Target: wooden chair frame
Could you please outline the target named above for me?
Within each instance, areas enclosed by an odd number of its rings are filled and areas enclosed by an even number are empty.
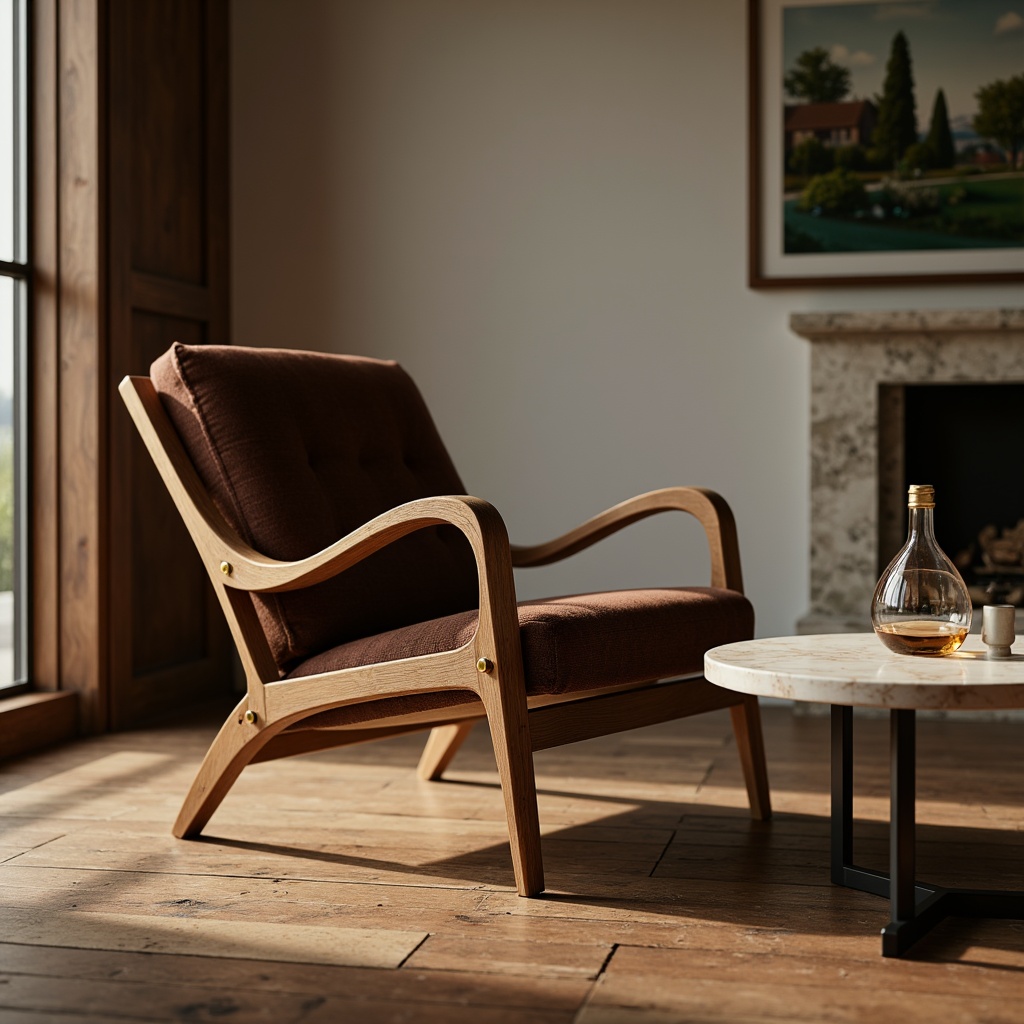
[[[512,567],[546,565],[578,552],[627,525],[661,511],[678,510],[693,514],[705,528],[711,555],[711,586],[743,591],[737,540],[732,512],[720,496],[705,489],[678,487],[654,491],[621,503],[549,543],[528,547],[511,546],[501,517],[489,503],[476,497],[452,495],[419,499],[387,511],[316,554],[296,562],[276,561],[249,547],[225,521],[200,480],[148,377],[125,377],[119,389],[138,430],[197,547],[228,622],[244,668],[248,691],[215,737],[175,822],[173,833],[182,838],[198,835],[247,764],[431,727],[418,770],[423,778],[438,779],[477,720],[487,718],[506,808],[516,886],[521,896],[538,894],[544,885],[532,751],[729,706],[753,817],[764,820],[770,816],[770,801],[757,699],[723,690],[700,678],[549,697],[526,697]],[[325,581],[408,533],[442,523],[458,527],[472,547],[479,578],[479,619],[474,638],[456,650],[282,681],[249,594],[289,591]],[[466,704],[431,713],[376,720],[346,729],[284,730],[317,713],[360,702],[446,690],[469,691]]]

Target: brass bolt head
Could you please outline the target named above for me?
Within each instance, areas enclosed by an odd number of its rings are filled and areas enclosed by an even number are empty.
[[[232,564],[226,561],[222,561],[220,564],[220,570],[225,576],[230,576],[233,570]]]
[[[245,720],[248,724],[254,724],[257,720],[257,714],[252,710],[250,709],[246,711],[244,716]]]
[[[481,657],[478,661],[476,666],[478,671],[482,673],[489,673],[493,668],[493,662],[487,658]]]

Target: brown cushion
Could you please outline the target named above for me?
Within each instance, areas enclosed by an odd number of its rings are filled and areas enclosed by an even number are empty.
[[[746,597],[733,591],[714,588],[669,588],[613,591],[520,602],[518,611],[527,694],[559,694],[702,672],[704,651],[718,645],[753,637],[754,611]],[[443,617],[334,647],[297,665],[289,675],[297,677],[456,649],[472,639],[478,616],[474,611]],[[422,694],[360,704],[324,712],[298,723],[303,728],[333,727],[394,715],[447,707],[467,701],[466,692]]]
[[[295,560],[312,555],[384,511],[416,498],[466,492],[414,383],[396,363],[348,356],[233,346],[188,346],[176,344],[152,365],[150,376],[202,480],[228,521],[253,548],[276,559]],[[476,568],[467,540],[453,528],[428,528],[400,540],[332,580],[304,590],[253,598],[276,661],[283,671],[316,652],[368,636],[477,606]]]

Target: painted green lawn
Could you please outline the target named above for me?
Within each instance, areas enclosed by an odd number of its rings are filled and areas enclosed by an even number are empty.
[[[818,251],[847,252],[1006,248],[1024,247],[1024,174],[990,181],[973,180],[936,186],[943,196],[944,204],[937,213],[906,220],[857,220],[815,216],[798,210],[796,199],[784,202],[785,225],[788,232],[796,232],[813,241]],[[944,200],[957,190],[966,191],[966,195],[955,205],[946,205]],[[809,247],[787,245],[786,252],[815,251]]]

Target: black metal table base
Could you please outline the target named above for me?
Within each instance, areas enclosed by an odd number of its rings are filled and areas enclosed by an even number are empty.
[[[834,883],[890,899],[892,920],[882,929],[882,956],[899,957],[946,916],[1024,919],[1024,892],[937,887],[916,881],[915,820],[915,711],[907,708],[890,711],[890,766],[891,788],[890,832],[890,871],[889,876],[853,865],[852,798],[852,708],[832,705],[831,878]]]

